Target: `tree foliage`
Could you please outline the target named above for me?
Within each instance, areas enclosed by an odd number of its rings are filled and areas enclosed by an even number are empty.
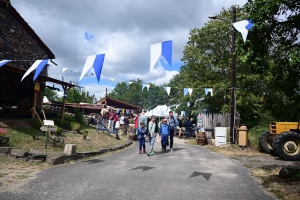
[[[251,73],[255,75],[256,79],[245,81],[243,87],[251,87],[254,92],[253,95],[259,98],[258,104],[261,108],[261,114],[267,113],[276,119],[282,121],[296,121],[300,119],[300,114],[296,108],[300,106],[300,98],[299,94],[300,90],[300,84],[299,80],[300,76],[300,44],[299,40],[300,26],[300,1],[296,0],[249,0],[247,4],[243,7],[248,14],[248,18],[252,19],[255,24],[245,45],[241,40],[237,40],[238,53],[238,59],[243,63],[241,71],[245,74]]]
[[[50,102],[55,101],[57,101],[58,97],[57,93],[54,91],[46,87],[44,91],[44,96],[46,96]]]
[[[169,102],[168,97],[166,92],[163,88],[162,86],[156,86],[155,84],[149,83],[150,85],[149,90],[148,92],[146,87],[142,90],[143,81],[142,79],[138,79],[136,80],[131,80],[131,84],[127,86],[126,82],[122,82],[118,83],[111,93],[107,96],[135,105],[140,106],[144,108],[149,110],[154,108],[158,105],[169,104]]]
[[[79,102],[86,103],[93,103],[92,100],[93,102],[93,97],[91,96],[87,96],[87,92],[83,91],[82,90],[81,94],[77,88],[72,88],[68,90],[68,96],[66,100],[67,103],[81,103]]]

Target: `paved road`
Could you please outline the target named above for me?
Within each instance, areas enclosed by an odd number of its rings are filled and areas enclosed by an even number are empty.
[[[13,200],[22,199],[62,199],[66,200],[71,199],[103,199],[107,200],[120,199],[136,199],[140,200],[155,199],[160,199],[171,200],[178,199],[182,200],[189,199],[262,199],[267,200],[272,198],[266,194],[256,181],[251,177],[249,171],[237,162],[221,155],[211,152],[204,148],[196,146],[192,146],[181,144],[176,144],[173,152],[161,153],[159,143],[156,143],[155,150],[157,150],[157,154],[150,157],[144,154],[141,155],[137,154],[139,145],[135,144],[129,148],[114,154],[103,156],[91,161],[82,162],[71,165],[58,166],[41,172],[23,188],[17,193],[6,193],[0,194],[0,200],[13,199]]]

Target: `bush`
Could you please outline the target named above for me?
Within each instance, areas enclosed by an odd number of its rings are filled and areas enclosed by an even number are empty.
[[[76,118],[74,116],[70,115],[64,115],[64,121],[75,122],[76,122]]]
[[[31,121],[31,126],[36,129],[40,130],[40,128],[42,125],[39,120],[38,118],[32,118]]]
[[[54,134],[57,136],[58,136],[62,135],[62,131],[63,129],[61,127],[57,126],[57,130]]]
[[[252,147],[257,149],[258,147],[258,139],[263,132],[267,130],[269,130],[269,125],[259,125],[255,127],[254,127],[249,130],[249,145]]]
[[[73,122],[67,121],[63,121],[61,126],[65,129],[70,130],[71,130],[71,123]]]
[[[71,130],[74,131],[79,131],[81,127],[81,124],[75,122],[71,122]]]
[[[54,124],[60,127],[62,127],[62,121],[59,119],[54,119],[53,122],[54,120]]]
[[[81,113],[80,110],[78,108],[74,108],[75,119],[76,121],[77,122],[83,125],[87,124],[86,123],[83,117],[82,111]]]

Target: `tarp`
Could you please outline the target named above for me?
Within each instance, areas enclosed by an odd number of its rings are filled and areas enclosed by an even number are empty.
[[[157,107],[152,110],[149,111],[145,113],[145,116],[149,116],[154,115],[158,117],[167,117],[169,115],[169,111],[173,111],[170,109],[171,108],[165,105],[158,105]],[[174,112],[174,116],[177,117],[177,116]]]

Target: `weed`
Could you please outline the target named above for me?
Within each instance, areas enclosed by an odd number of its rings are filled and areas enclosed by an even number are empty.
[[[29,178],[29,176],[25,174],[20,175],[16,176],[20,179],[25,179]]]

